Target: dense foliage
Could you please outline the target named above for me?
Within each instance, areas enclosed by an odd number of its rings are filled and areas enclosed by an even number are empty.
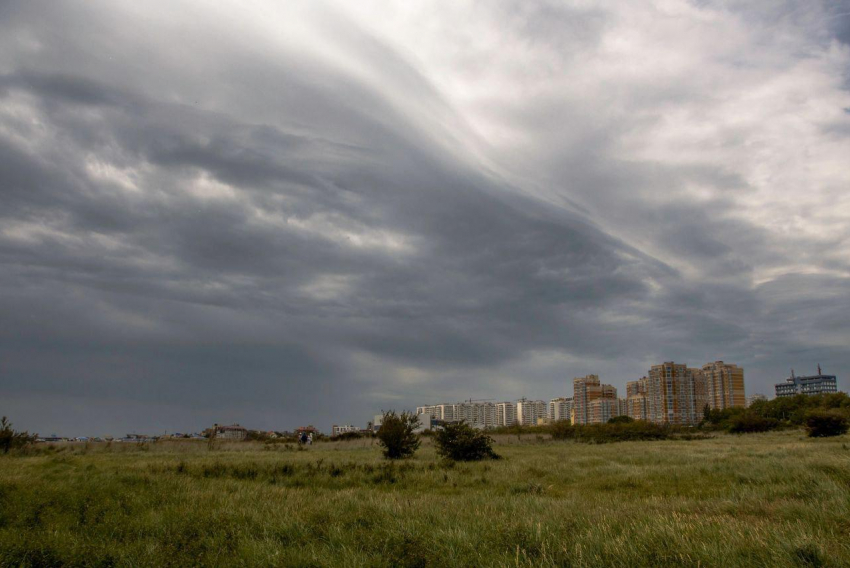
[[[806,416],[805,423],[807,432],[810,437],[828,437],[841,435],[847,433],[850,423],[847,414],[835,409],[825,410],[811,410]]]
[[[493,440],[485,433],[472,427],[465,422],[449,423],[435,432],[434,439],[438,454],[445,458],[457,461],[477,461],[485,459],[498,459],[499,457],[492,448]]]
[[[383,415],[382,423],[376,435],[383,450],[384,456],[389,459],[398,459],[410,457],[420,447],[420,442],[415,430],[419,424],[418,417],[412,413],[406,412],[398,414],[394,411],[389,411]]]
[[[732,415],[728,420],[727,430],[732,433],[749,433],[764,432],[776,429],[779,423],[776,419],[762,416],[752,411],[744,411]]]
[[[808,426],[808,416],[825,416],[850,418],[850,397],[844,393],[834,393],[813,396],[803,395],[778,398],[767,401],[757,401],[747,408],[735,407],[722,410],[705,410],[701,427],[707,429],[724,430],[735,433],[762,432],[782,428]],[[838,418],[814,419],[828,422],[833,421],[842,422]]]
[[[559,440],[572,439],[574,435],[574,428],[569,420],[560,420],[553,423],[549,426],[549,431],[553,439]]]
[[[3,416],[0,420],[0,450],[5,454],[11,450],[21,448],[30,444],[35,441],[36,436],[28,434],[26,431],[22,432],[15,431],[12,427],[12,423],[8,421],[7,417]]]

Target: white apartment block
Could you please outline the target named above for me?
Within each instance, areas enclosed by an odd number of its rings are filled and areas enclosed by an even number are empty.
[[[497,410],[496,405],[490,402],[468,401],[456,403],[420,406],[416,408],[416,414],[428,416],[433,420],[449,422],[464,421],[476,428],[485,429],[497,427]]]
[[[517,422],[516,413],[517,408],[515,402],[500,402],[495,404],[496,412],[496,427],[511,426]]]
[[[573,408],[573,397],[560,397],[550,400],[549,405],[548,418],[553,421],[566,420],[570,421]]]
[[[418,414],[428,414],[433,420],[448,421],[452,421],[461,420],[458,417],[458,404],[437,404],[417,407],[416,412]]]
[[[548,418],[548,403],[542,400],[532,401],[526,399],[522,399],[516,402],[516,422],[522,425],[537,425],[538,418]]]

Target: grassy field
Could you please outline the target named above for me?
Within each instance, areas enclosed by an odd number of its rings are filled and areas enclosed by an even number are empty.
[[[439,461],[427,440],[413,459],[397,463],[385,462],[371,441],[317,444],[305,450],[248,443],[211,448],[205,443],[69,446],[32,455],[0,456],[0,566],[51,565],[442,566],[465,565],[684,566],[849,566],[850,558],[850,437],[808,440],[798,431],[740,436],[723,435],[707,440],[643,442],[595,445],[550,441],[536,436],[499,438],[496,450],[506,458],[498,461],[448,464]]]

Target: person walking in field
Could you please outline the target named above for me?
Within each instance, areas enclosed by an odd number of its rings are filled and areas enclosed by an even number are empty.
[[[302,432],[299,438],[299,442],[303,445],[307,444],[308,438],[307,434],[306,432]]]
[[[313,441],[313,434],[311,433],[309,433],[307,439],[307,443],[308,445],[312,445]]]

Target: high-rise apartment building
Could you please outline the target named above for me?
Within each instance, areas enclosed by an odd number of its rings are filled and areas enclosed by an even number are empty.
[[[548,416],[552,421],[567,420],[571,420],[571,416],[573,407],[573,397],[560,397],[551,400],[549,403],[549,411]]]
[[[486,429],[497,427],[497,412],[496,405],[490,402],[474,401],[468,401],[450,404],[444,404],[420,406],[416,408],[417,415],[426,415],[435,421],[451,422],[464,421],[476,428]]]
[[[599,424],[606,423],[612,418],[619,415],[619,400],[616,398],[598,398],[588,403],[588,424]]]
[[[495,404],[496,414],[496,423],[497,427],[516,425],[516,413],[517,407],[515,402],[500,402]]]
[[[459,420],[459,413],[458,404],[439,404],[416,407],[416,414],[429,414],[433,420],[451,422]]]
[[[701,413],[705,403],[711,408],[720,410],[736,406],[746,407],[746,399],[744,381],[744,369],[734,364],[728,364],[721,361],[704,364],[701,370],[705,385],[705,400],[703,405],[698,405],[697,412]]]
[[[651,367],[647,380],[647,417],[649,421],[660,424],[691,425],[697,423],[696,404],[693,372],[685,365],[672,362],[667,362]]]
[[[604,422],[608,419],[602,420],[602,416],[616,416],[619,411],[616,388],[608,384],[601,384],[598,375],[587,375],[586,377],[576,378],[573,381],[574,394],[573,399],[573,424],[586,424]],[[591,404],[598,400],[608,401],[603,405],[597,405],[591,408]],[[613,400],[613,407],[610,405]]]
[[[647,377],[643,377],[635,381],[630,381],[626,383],[627,398],[626,399],[626,414],[635,420],[648,420],[647,407],[647,399],[646,395],[647,389]]]
[[[540,400],[532,401],[523,398],[516,402],[516,422],[522,425],[537,425],[538,418],[548,418],[548,403]]]
[[[575,424],[587,424],[589,419],[588,406],[590,401],[597,399],[601,393],[600,381],[598,375],[590,375],[579,378],[574,378],[573,382],[574,396],[573,419]]]
[[[697,422],[701,419],[705,407],[709,404],[708,399],[708,392],[706,375],[701,369],[695,368],[688,369],[693,381],[694,397],[694,407],[695,419]]]
[[[535,407],[535,411],[538,419],[543,418],[548,420],[549,412],[549,403],[542,400],[538,400],[534,401]]]
[[[473,427],[481,429],[488,429],[496,427],[496,409],[494,404],[490,402],[478,402],[470,401],[457,404],[459,419],[465,421]]]

